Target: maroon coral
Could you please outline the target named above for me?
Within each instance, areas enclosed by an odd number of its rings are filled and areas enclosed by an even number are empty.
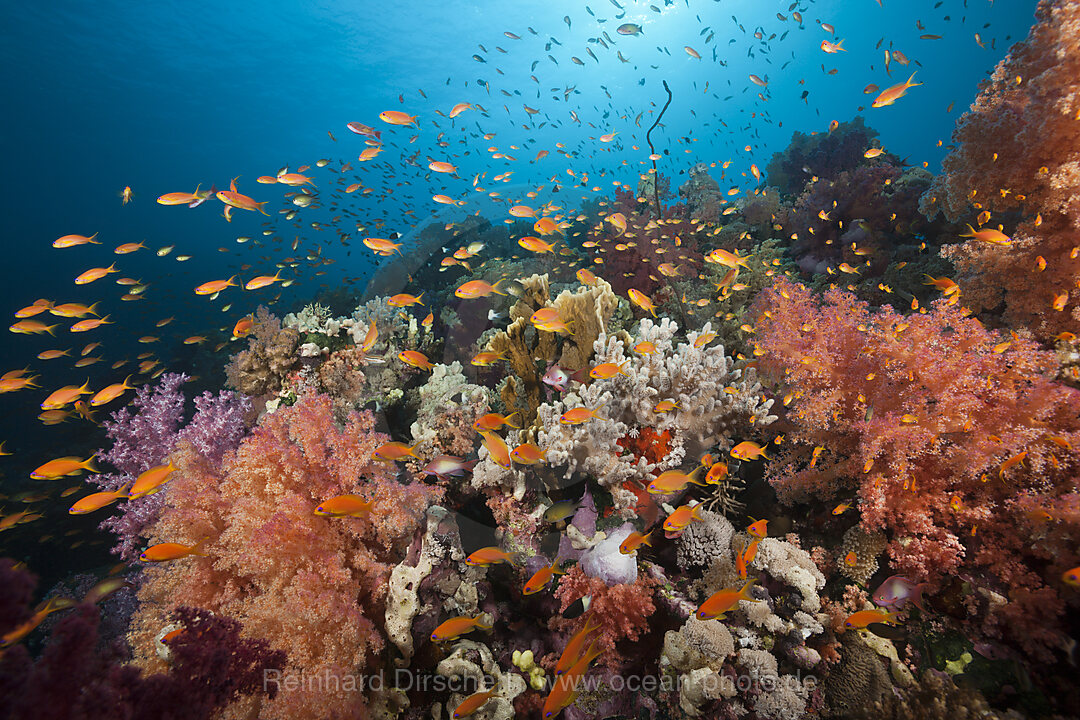
[[[819,299],[803,287],[782,278],[759,296],[757,333],[761,372],[790,392],[788,451],[770,469],[771,481],[786,501],[858,496],[862,525],[869,530],[885,528],[890,536],[889,552],[899,573],[936,586],[962,572],[983,587],[1010,598],[1007,613],[1021,618],[1008,629],[1000,628],[999,607],[981,628],[988,632],[1004,631],[1043,660],[1059,636],[1064,600],[1059,594],[1061,572],[1079,563],[1080,527],[1073,512],[1080,460],[1072,448],[1080,447],[1080,392],[1051,381],[1056,360],[1032,341],[1014,338],[1008,346],[955,306],[939,300],[925,314],[900,315],[887,306],[875,312],[849,293],[833,289]],[[807,464],[812,447],[825,448],[813,469]]]

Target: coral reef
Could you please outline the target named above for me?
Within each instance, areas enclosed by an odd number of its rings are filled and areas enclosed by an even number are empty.
[[[299,334],[295,329],[282,327],[280,320],[262,305],[258,307],[255,317],[255,321],[248,343],[248,348],[236,354],[226,367],[227,384],[243,393],[252,396],[258,396],[279,391],[284,386],[286,377],[297,366],[298,358]]]
[[[211,464],[219,464],[226,452],[235,450],[246,430],[245,420],[251,409],[250,402],[243,396],[223,390],[216,395],[206,391],[194,399],[195,411],[189,422],[183,423],[185,399],[181,387],[189,379],[183,374],[165,373],[156,384],[140,387],[129,405],[115,412],[103,425],[112,447],[98,452],[100,460],[114,467],[116,472],[93,476],[88,479],[103,490],[118,490],[129,485],[146,470],[166,463],[172,450],[182,441],[186,441]],[[167,487],[157,493],[124,502],[118,513],[103,521],[101,527],[117,534],[119,541],[113,551],[126,560],[136,560],[141,550],[143,530],[157,519],[164,502]]]

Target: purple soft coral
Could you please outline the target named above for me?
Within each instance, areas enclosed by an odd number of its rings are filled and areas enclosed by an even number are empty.
[[[186,401],[180,388],[189,378],[184,374],[170,373],[162,376],[158,385],[140,387],[132,404],[115,412],[105,424],[107,437],[114,443],[111,448],[98,454],[101,460],[113,466],[119,472],[95,476],[90,479],[106,490],[119,490],[149,468],[165,463],[178,442],[186,441],[216,465],[228,451],[235,449],[246,432],[244,418],[250,408],[250,401],[244,396],[226,390],[215,395],[207,391],[195,399],[195,412],[190,422],[182,426]],[[157,518],[164,503],[164,492],[123,503],[118,513],[105,520],[100,526],[117,534],[119,541],[114,551],[127,561],[138,557],[142,530]]]

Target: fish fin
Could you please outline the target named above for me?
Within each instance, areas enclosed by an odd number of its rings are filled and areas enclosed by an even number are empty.
[[[503,418],[504,423],[513,428],[517,429],[521,429],[521,426],[512,424],[509,422],[509,418],[515,415],[521,415],[520,411],[515,411],[509,415],[508,415]]]
[[[478,615],[473,618],[473,620],[477,628],[485,630],[491,630],[494,626],[481,623],[481,619],[485,617],[486,613],[481,611]]]
[[[652,546],[649,538],[652,535],[653,531],[648,532],[641,540],[641,544],[647,545],[651,548]]]

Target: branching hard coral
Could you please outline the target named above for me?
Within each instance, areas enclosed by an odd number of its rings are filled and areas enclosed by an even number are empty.
[[[228,384],[246,395],[257,396],[279,391],[282,387],[286,377],[298,364],[299,332],[291,328],[282,328],[280,320],[269,312],[264,306],[259,306],[256,312],[253,329],[248,341],[248,349],[237,353],[226,367]]]
[[[372,452],[389,438],[375,431],[371,413],[353,413],[343,428],[335,426],[329,397],[307,396],[266,416],[220,471],[184,444],[173,454],[178,466],[162,515],[149,534],[153,541],[193,543],[203,537],[206,555],[146,569],[146,581],[139,593],[142,603],[129,638],[142,665],[153,665],[153,638],[174,606],[190,603],[243,621],[248,632],[267,639],[274,648],[288,649],[292,671],[349,673],[364,669],[383,647],[383,637],[374,621],[385,614],[386,581],[392,565],[400,560],[426,506],[440,495],[438,488],[396,482],[392,466],[372,460]],[[263,710],[263,717],[341,717],[357,712],[364,702],[360,694],[306,687],[282,694]],[[313,514],[319,502],[344,493],[358,493],[373,505],[367,517],[330,518]]]
[[[586,594],[592,598],[589,614],[585,617],[569,620],[559,617],[552,618],[548,624],[555,631],[570,630],[575,633],[583,626],[587,617],[601,627],[589,637],[603,653],[599,662],[612,668],[618,668],[631,660],[617,649],[616,644],[623,640],[636,641],[649,630],[649,619],[656,609],[653,598],[654,582],[650,576],[640,575],[634,584],[619,584],[609,587],[602,579],[587,577],[579,566],[574,566],[560,580],[555,595],[560,602],[560,613]]]
[[[719,345],[695,347],[695,341],[710,331],[710,325],[688,334],[688,342],[675,345],[673,339],[678,327],[666,318],[656,325],[649,319],[642,320],[636,337],[599,335],[595,343],[594,364],[615,363],[622,371],[609,379],[575,386],[560,400],[542,405],[537,411],[541,428],[537,433],[538,444],[547,452],[548,464],[557,471],[565,466],[564,479],[571,480],[575,472],[584,472],[596,478],[600,485],[612,493],[616,510],[627,516],[638,502],[636,494],[624,485],[632,481],[646,486],[654,471],[676,468],[688,458],[695,459],[709,447],[729,448],[733,434],[747,434],[772,422],[771,400],[763,400],[753,370],[734,369],[734,362]],[[650,458],[621,452],[618,440],[644,431],[670,434],[668,455],[659,462],[650,462]],[[560,422],[563,413],[575,407],[600,408],[596,417],[576,426]],[[629,346],[643,341],[652,342],[656,348],[653,354],[627,357]],[[677,408],[667,413],[655,409],[663,399],[676,403]]]
[[[1080,312],[1075,286],[1080,260],[1074,252],[1077,228],[1080,224],[1080,141],[1076,120],[1080,105],[1080,5],[1072,0],[1041,0],[1035,12],[1036,21],[1026,40],[1013,46],[983,86],[974,104],[958,121],[952,138],[956,148],[944,159],[943,172],[923,197],[922,209],[930,217],[941,211],[954,222],[971,209],[1006,215],[988,220],[985,230],[1006,222],[1005,233],[1015,241],[1008,248],[971,238],[963,246],[947,248],[960,273],[957,279],[976,310],[994,310],[1004,295],[1006,323],[1028,327],[1044,340],[1065,330],[1075,331]],[[1014,231],[1010,226],[1016,211],[1025,219]],[[1054,298],[1060,296],[1064,305],[1057,309]]]
[[[1076,492],[1077,446],[1080,442],[1080,392],[1053,382],[1054,356],[1019,336],[1003,345],[976,321],[942,299],[924,313],[902,316],[887,306],[875,312],[848,293],[833,289],[818,299],[803,287],[782,278],[759,298],[758,351],[762,375],[782,385],[789,401],[786,452],[768,472],[782,499],[788,502],[856,496],[864,530],[885,529],[895,568],[913,581],[929,580],[933,587],[961,571],[992,587],[1008,587],[1008,613],[1018,621],[1002,632],[1042,659],[1060,638],[1057,620],[1065,610],[1058,592],[1060,573],[1079,562],[1080,525],[1062,509]],[[977,618],[984,631],[998,633],[994,619]],[[824,449],[813,468],[808,463],[814,447]],[[1042,530],[1033,542],[1033,523]]]

